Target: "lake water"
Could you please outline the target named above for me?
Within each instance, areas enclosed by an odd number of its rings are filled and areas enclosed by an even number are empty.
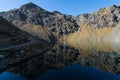
[[[65,44],[63,44],[59,43],[54,46],[53,49],[43,54],[44,55],[36,56],[36,57],[24,62],[19,65],[12,67],[1,73],[0,74],[0,80],[120,80],[120,56],[117,52],[113,51],[99,51],[101,50],[93,51],[87,51],[87,53],[81,49],[75,48],[77,47],[68,46]],[[85,50],[84,48],[83,50]]]
[[[111,74],[112,73],[103,72],[94,68],[90,67],[84,67],[76,64],[74,65],[68,66],[61,68],[57,70],[49,70],[36,78],[34,79],[37,80],[120,80],[120,76]],[[4,72],[0,74],[0,80],[28,80],[24,78],[20,75],[18,74],[13,74],[9,72]]]

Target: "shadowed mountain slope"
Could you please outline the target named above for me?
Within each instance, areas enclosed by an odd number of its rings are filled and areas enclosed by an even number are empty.
[[[32,37],[26,33],[22,31],[12,24],[6,20],[0,17],[0,47],[2,47],[16,45],[23,43],[24,44],[26,42],[30,42],[28,41],[32,40]]]
[[[44,52],[52,48],[52,44],[49,44],[47,41],[41,40],[43,36],[43,34],[41,38],[41,36],[38,38],[33,35],[28,34],[28,33],[23,31],[19,29],[14,25],[9,22],[3,18],[0,17],[0,72],[12,66],[14,66],[14,64],[16,64],[27,59],[29,59],[37,55],[41,55]]]

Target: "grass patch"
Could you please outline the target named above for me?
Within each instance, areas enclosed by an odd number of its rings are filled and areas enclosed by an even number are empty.
[[[81,50],[81,52],[85,54],[92,53],[95,51],[100,51],[109,52],[113,52],[113,48],[111,42],[111,35],[114,29],[113,27],[106,27],[98,28],[86,25],[81,22],[82,23],[78,23],[80,27],[80,30],[74,33],[70,34],[66,36],[66,44],[70,46],[74,47]]]

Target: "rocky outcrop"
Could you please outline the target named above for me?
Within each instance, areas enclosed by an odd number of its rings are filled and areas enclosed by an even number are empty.
[[[22,6],[18,9],[14,9],[6,12],[1,12],[0,15],[1,16],[14,24],[20,28],[24,25],[28,24],[37,25],[43,26],[44,27],[49,29],[47,30],[49,30],[53,33],[54,33],[55,36],[59,36],[64,35],[70,33],[74,33],[72,32],[77,31],[79,26],[75,23],[75,20],[71,17],[73,16],[67,15],[61,14],[61,13],[57,11],[51,12],[49,12],[41,8],[33,3],[29,3],[27,4],[26,4]]]
[[[102,8],[97,11],[96,11],[91,14],[88,13],[84,14],[82,14],[75,17],[77,18],[75,18],[77,23],[82,22],[86,25],[88,25],[98,27],[116,27],[116,26],[120,21],[120,6],[114,5],[113,6],[106,8]]]

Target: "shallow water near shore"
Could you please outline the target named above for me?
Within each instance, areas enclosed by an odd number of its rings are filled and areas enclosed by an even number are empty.
[[[36,78],[35,80],[120,80],[120,75],[114,75],[110,73],[104,72],[101,71],[91,67],[84,67],[77,64],[69,66],[68,66],[55,70],[49,70],[44,73]],[[4,72],[0,74],[0,79],[3,80],[28,80],[24,78],[20,75],[18,74],[13,74],[9,72]]]
[[[61,43],[57,43],[51,50],[45,53],[44,54],[44,55],[37,56],[34,58],[29,59],[31,60],[25,61],[25,62],[10,68],[0,74],[0,80],[120,80],[120,71],[119,67],[120,63],[120,55],[116,52],[97,51],[89,52],[85,54],[82,53],[81,50],[79,50],[73,47],[71,47]]]

